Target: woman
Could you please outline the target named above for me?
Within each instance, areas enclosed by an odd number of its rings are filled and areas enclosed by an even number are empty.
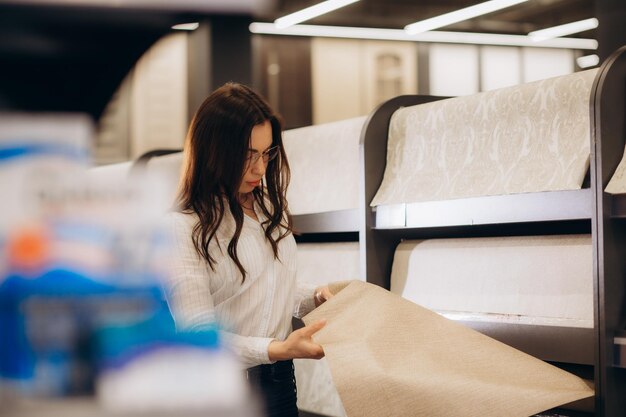
[[[216,321],[230,332],[224,335],[247,369],[248,378],[263,395],[268,416],[298,416],[292,358],[319,358],[325,356],[322,347],[312,341],[311,336],[325,325],[323,320],[292,332],[291,316],[301,317],[332,296],[327,287],[316,288],[296,283],[296,247],[284,192],[289,182],[289,168],[282,144],[281,127],[278,117],[264,100],[248,87],[234,83],[229,83],[214,91],[202,104],[194,117],[188,133],[181,181],[177,198],[177,210],[171,217],[177,250],[170,292],[170,302],[177,326],[187,329],[199,329]]]

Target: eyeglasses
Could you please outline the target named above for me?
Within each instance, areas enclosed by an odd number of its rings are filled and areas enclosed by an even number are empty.
[[[279,153],[280,147],[278,146],[274,146],[261,153],[255,150],[250,150],[246,160],[246,165],[249,166],[256,164],[258,160],[262,157],[265,164],[272,160],[276,158]]]

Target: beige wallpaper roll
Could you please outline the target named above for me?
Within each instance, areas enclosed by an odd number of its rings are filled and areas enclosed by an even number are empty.
[[[346,120],[285,131],[283,135],[284,144],[291,170],[291,182],[287,192],[287,199],[292,214],[306,214],[358,208],[359,160],[359,139],[366,117],[360,117]]]
[[[387,163],[383,181],[371,205],[396,204],[502,194],[579,189],[588,169],[590,153],[590,133],[589,106],[591,86],[597,70],[593,69],[568,75],[482,93],[403,108],[395,112],[392,117],[388,135]]]
[[[622,194],[626,193],[626,150],[615,172],[611,178],[605,189],[606,192],[610,194]]]
[[[441,313],[450,318],[470,318],[476,320],[501,321],[519,323],[593,328],[593,302],[592,248],[590,235],[561,235],[557,236],[538,236],[438,239],[402,242],[396,249],[391,276],[391,291],[417,304]]]
[[[338,242],[336,243],[298,243],[298,279],[318,286],[341,280],[359,279],[359,242]],[[331,417],[344,417],[345,413],[341,400],[332,379],[327,360],[323,359],[318,361],[312,360],[294,359],[298,394],[298,405],[299,409]]]
[[[181,171],[183,159],[183,153],[179,152],[158,157],[151,158],[146,165],[147,174],[159,176],[168,196],[170,204],[174,202],[179,181],[181,175]]]
[[[356,280],[360,280],[359,263],[359,242],[335,242],[333,243],[298,243],[297,250],[298,279],[308,283],[312,283],[316,285],[324,285],[335,281]]]
[[[353,281],[340,291],[337,295],[304,318],[306,324],[322,319],[327,319],[327,325],[314,336],[314,340],[323,345],[333,378],[349,417],[401,417],[405,416],[450,417],[461,416],[502,417],[528,416],[557,406],[593,395],[593,390],[581,379],[546,363],[454,322],[376,286],[358,281]]]

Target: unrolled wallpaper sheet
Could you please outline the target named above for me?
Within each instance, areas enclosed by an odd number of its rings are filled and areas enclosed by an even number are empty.
[[[340,280],[359,279],[359,242],[337,242],[335,243],[299,243],[297,249],[298,279],[319,286]],[[345,413],[341,400],[332,379],[327,360],[324,358],[320,360],[294,359],[298,394],[298,408],[307,411],[330,417],[344,417]]]
[[[291,172],[291,182],[286,193],[291,213],[296,215],[358,208],[359,160],[359,140],[366,116],[346,120],[285,131],[283,135],[284,146],[289,160]]]
[[[434,310],[450,318],[508,322],[526,324],[592,328],[594,319],[593,308],[593,283],[591,235],[526,236],[416,240],[401,242],[395,252],[391,276],[391,291],[426,308]]]
[[[598,70],[594,69],[563,76],[486,92],[403,108],[396,111],[392,117],[388,133],[387,160],[383,181],[371,206],[494,195],[547,191],[580,189],[589,166],[590,148],[590,124],[589,107],[591,87]]]
[[[314,340],[323,346],[336,385],[348,417],[401,417],[405,416],[450,417],[461,416],[502,417],[528,416],[567,403],[592,396],[594,391],[582,379],[443,317],[374,285],[358,281],[353,281],[334,287],[336,296],[306,316],[303,321],[308,324],[320,319],[327,319],[327,325],[314,336]]]

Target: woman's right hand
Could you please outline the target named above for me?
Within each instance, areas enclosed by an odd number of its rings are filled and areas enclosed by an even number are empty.
[[[277,361],[301,358],[320,359],[325,356],[322,346],[312,341],[312,336],[326,324],[326,320],[320,320],[312,324],[301,328],[291,333],[285,341],[273,341],[269,344],[268,351],[270,361]]]

